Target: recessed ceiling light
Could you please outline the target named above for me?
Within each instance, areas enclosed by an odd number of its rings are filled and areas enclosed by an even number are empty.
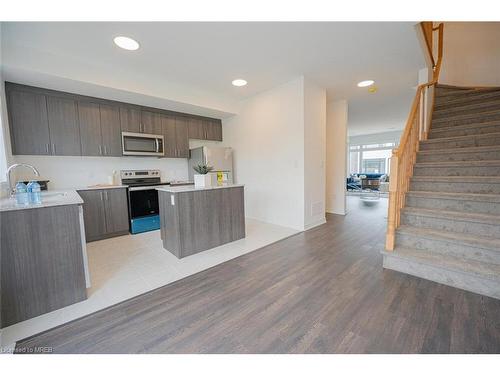
[[[128,37],[122,36],[118,36],[114,38],[114,43],[121,48],[128,50],[137,50],[139,47],[139,43],[133,39]]]
[[[372,80],[364,80],[366,81],[362,81],[357,84],[358,87],[366,87],[370,86],[374,84],[374,81]]]
[[[232,84],[235,86],[239,87],[247,85],[247,81],[243,79],[236,79],[232,81]]]

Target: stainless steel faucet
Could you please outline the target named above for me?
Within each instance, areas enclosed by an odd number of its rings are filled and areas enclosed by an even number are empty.
[[[32,170],[36,176],[40,176],[40,174],[38,170],[33,166],[28,164],[21,163],[17,163],[10,166],[7,170],[6,175],[7,181],[9,188],[9,192],[10,196],[13,196],[15,192],[15,188],[11,186],[11,180],[10,175],[11,171],[17,168],[18,167],[23,167],[28,168]]]

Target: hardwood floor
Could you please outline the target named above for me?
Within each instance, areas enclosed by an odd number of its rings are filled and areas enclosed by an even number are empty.
[[[385,202],[371,209],[360,208],[356,197],[350,197],[352,208],[346,217],[329,215],[326,224],[245,255],[101,311],[20,342],[16,349],[20,351],[36,347],[52,347],[55,353],[500,353],[500,301],[381,268],[383,259],[379,252],[383,245],[385,230]]]

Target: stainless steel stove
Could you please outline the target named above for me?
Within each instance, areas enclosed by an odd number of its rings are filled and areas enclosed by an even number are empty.
[[[120,173],[121,184],[128,186],[128,200],[130,224],[130,232],[134,234],[160,229],[160,224],[158,198],[158,193],[155,189],[159,186],[164,186],[170,184],[161,181],[161,172],[158,170],[122,170]]]

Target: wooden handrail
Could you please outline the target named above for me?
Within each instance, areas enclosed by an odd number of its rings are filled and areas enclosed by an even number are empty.
[[[443,52],[443,32],[444,27],[442,23],[433,28],[433,22],[422,22],[421,26],[433,66],[433,73],[431,81],[418,86],[410,111],[406,125],[397,148],[393,149],[390,166],[388,221],[386,239],[386,250],[390,251],[394,250],[395,240],[395,232],[400,224],[400,214],[405,205],[406,193],[409,189],[420,141],[427,139],[434,105],[435,87],[437,85],[441,68]],[[433,38],[432,33],[438,31],[438,44],[437,57],[433,56],[432,42]]]

